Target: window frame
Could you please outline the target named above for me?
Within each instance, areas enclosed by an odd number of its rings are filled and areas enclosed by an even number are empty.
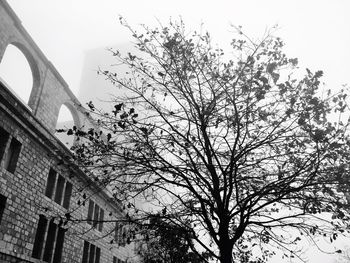
[[[85,240],[84,239],[83,248],[83,253],[81,263],[100,263],[101,251],[100,247],[97,246]],[[91,253],[92,252],[94,253]]]
[[[51,167],[48,174],[46,182],[45,195],[47,197],[64,208],[69,210],[71,198],[72,196],[73,184],[60,174],[53,168]]]
[[[87,223],[100,232],[104,231],[103,230],[104,212],[105,212],[103,208],[100,207],[97,203],[90,199],[89,202],[87,217]]]
[[[9,172],[13,174],[15,173],[17,166],[20,154],[22,147],[22,143],[9,133],[1,127],[1,136],[6,136],[4,140],[2,142],[1,140],[0,151],[0,161],[3,162],[3,167]]]
[[[32,257],[49,263],[60,263],[62,257],[64,242],[66,229],[62,228],[60,224],[56,224],[53,219],[49,220],[43,215],[39,215],[39,219],[38,221],[34,243],[32,251]]]

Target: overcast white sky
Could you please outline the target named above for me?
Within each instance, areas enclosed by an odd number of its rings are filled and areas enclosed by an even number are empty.
[[[156,24],[156,18],[166,22],[170,16],[176,19],[180,14],[191,28],[195,28],[203,21],[218,43],[228,42],[230,38],[230,24],[242,25],[249,35],[256,36],[261,36],[266,28],[278,23],[281,29],[277,32],[286,42],[286,49],[290,55],[298,57],[302,64],[315,70],[323,69],[331,85],[338,85],[350,82],[350,1],[346,0],[220,0],[213,1],[201,0],[178,0],[174,1],[154,0],[143,1],[139,0],[118,1],[114,0],[62,0],[58,1],[48,0],[8,0],[26,28],[39,46],[67,81],[73,91],[77,95],[84,53],[84,50],[100,47],[106,47],[123,42],[129,39],[129,33],[117,21],[118,14],[123,15],[133,26],[140,23],[151,24]]]
[[[325,80],[330,88],[338,87],[342,84],[350,83],[350,0],[219,0],[213,1],[201,0],[178,0],[174,1],[154,0],[130,0],[126,1],[108,0],[7,0],[21,20],[24,26],[44,53],[65,79],[75,94],[78,93],[81,72],[84,55],[84,51],[98,47],[107,47],[130,40],[129,33],[118,23],[117,14],[124,16],[131,25],[144,24],[156,24],[156,18],[162,21],[167,21],[170,16],[175,18],[181,15],[189,27],[195,29],[203,22],[218,44],[225,42],[225,46],[230,39],[230,24],[241,25],[250,36],[261,36],[266,28],[278,23],[280,30],[276,33],[285,41],[287,53],[292,57],[298,57],[302,66],[315,70],[321,69],[325,71]],[[323,263],[332,262],[331,257],[314,255],[312,262]]]

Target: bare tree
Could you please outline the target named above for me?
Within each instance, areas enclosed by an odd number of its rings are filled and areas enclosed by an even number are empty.
[[[117,51],[112,52],[119,64],[130,66],[126,77],[119,77],[119,72],[100,71],[125,94],[115,99],[112,112],[100,112],[90,103],[91,114],[96,114],[102,132],[74,130],[82,142],[75,146],[76,161],[112,190],[116,199],[126,203],[129,218],[140,224],[155,214],[167,222],[183,227],[189,231],[194,241],[191,249],[221,263],[242,262],[264,262],[275,253],[274,247],[281,249],[286,257],[300,257],[298,244],[319,235],[331,236],[342,233],[349,223],[348,204],[347,200],[350,142],[347,132],[348,122],[341,121],[333,122],[331,118],[342,116],[346,108],[346,93],[342,90],[335,94],[325,90],[321,84],[322,71],[313,72],[307,68],[301,76],[297,59],[288,58],[282,51],[283,41],[267,33],[262,39],[256,41],[249,38],[238,28],[237,38],[232,40],[228,54],[213,45],[209,32],[187,32],[182,21],[155,28],[143,27],[140,34],[123,22],[133,35],[136,47],[143,53],[142,57],[129,53],[124,56]]]

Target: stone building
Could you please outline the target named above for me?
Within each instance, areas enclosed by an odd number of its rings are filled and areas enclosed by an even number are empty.
[[[0,262],[63,262],[76,263],[135,262],[134,245],[125,241],[124,225],[123,209],[112,199],[110,194],[100,186],[98,180],[92,180],[71,162],[71,152],[55,135],[56,123],[61,106],[65,105],[71,113],[76,127],[94,127],[94,123],[69,88],[65,81],[41,51],[23,27],[19,19],[5,0],[0,0],[0,64],[8,46],[12,45],[19,49],[28,61],[33,79],[33,84],[28,102],[23,102],[1,78],[0,81]]]

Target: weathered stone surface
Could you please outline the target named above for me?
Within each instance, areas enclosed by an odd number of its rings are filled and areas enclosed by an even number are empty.
[[[80,170],[69,161],[70,152],[54,135],[57,120],[60,107],[63,103],[71,110],[76,127],[82,124],[88,127],[94,126],[92,120],[87,117],[84,109],[68,87],[66,83],[54,67],[47,59],[23,27],[19,19],[5,1],[0,1],[0,63],[7,46],[12,44],[18,47],[27,58],[32,70],[34,82],[28,106],[23,104],[11,91],[5,84],[0,82],[0,128],[11,134],[7,142],[4,155],[8,153],[11,138],[15,138],[22,145],[15,170],[12,174],[4,168],[4,157],[0,162],[0,194],[7,198],[6,204],[0,225],[0,263],[7,262],[42,262],[31,257],[40,213],[48,218],[54,218],[58,224],[67,212],[75,219],[86,220],[88,211],[88,200],[91,199],[103,209],[105,220],[116,220],[124,216],[118,204],[111,202],[109,195],[102,191]],[[77,263],[82,261],[84,239],[101,248],[101,263],[113,262],[113,256],[131,262],[134,258],[133,243],[122,247],[110,242],[114,236],[114,222],[104,224],[102,233],[85,222],[81,223],[70,223],[63,227],[67,229],[63,247],[62,262]],[[73,185],[73,189],[69,211],[44,195],[50,168],[54,169]]]

